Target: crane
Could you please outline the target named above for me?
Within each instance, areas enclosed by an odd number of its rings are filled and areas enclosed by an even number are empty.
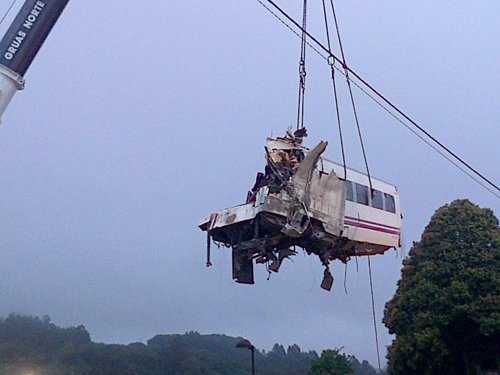
[[[0,119],[17,91],[24,89],[25,83],[24,76],[46,39],[68,3],[70,0],[26,0],[13,22],[0,42]]]

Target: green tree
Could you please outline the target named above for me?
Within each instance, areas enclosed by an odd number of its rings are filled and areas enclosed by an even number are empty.
[[[323,351],[320,357],[311,361],[311,369],[309,373],[311,375],[350,375],[354,372],[352,367],[347,356],[340,353],[341,349],[329,349]]]
[[[407,259],[403,261],[402,275],[395,295],[385,306],[384,323],[396,337],[388,351],[390,374],[421,375],[440,374],[461,375],[478,374],[480,369],[496,368],[499,364],[500,342],[500,279],[498,271],[500,267],[500,232],[498,220],[490,209],[482,209],[467,200],[458,200],[437,210],[423,233],[421,241],[414,244]]]

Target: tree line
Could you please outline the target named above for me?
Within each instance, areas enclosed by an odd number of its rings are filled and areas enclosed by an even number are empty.
[[[32,373],[39,375],[220,375],[247,375],[251,373],[250,351],[236,348],[236,344],[242,339],[223,335],[202,335],[196,332],[189,332],[184,334],[158,335],[144,343],[134,343],[127,345],[111,345],[92,342],[89,333],[83,326],[63,328],[53,324],[48,316],[42,318],[10,314],[6,319],[0,319],[0,375],[8,375]],[[303,375],[312,374],[311,365],[315,361],[324,361],[325,350],[320,356],[314,351],[303,352],[296,343],[286,348],[278,343],[269,351],[255,350],[255,363],[258,374],[277,375]],[[362,375],[375,375],[376,371],[365,361],[360,362],[353,356],[343,356],[348,362],[349,374]]]

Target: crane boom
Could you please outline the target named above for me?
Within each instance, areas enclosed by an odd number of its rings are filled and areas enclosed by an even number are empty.
[[[0,119],[16,91],[24,88],[24,76],[41,47],[69,1],[70,0],[26,0],[18,14],[4,36],[0,43]]]

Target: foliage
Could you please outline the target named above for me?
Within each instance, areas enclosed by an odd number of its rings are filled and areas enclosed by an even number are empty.
[[[0,375],[12,375],[32,373],[43,375],[164,375],[247,375],[251,373],[250,350],[236,348],[236,343],[242,339],[221,335],[201,335],[195,331],[180,335],[158,335],[148,341],[147,345],[136,343],[128,345],[110,345],[94,343],[90,340],[90,336],[83,326],[62,328],[51,323],[48,317],[40,318],[12,314],[5,319],[0,319]],[[304,375],[308,373],[310,360],[317,357],[316,352],[302,352],[297,345],[290,346],[286,352],[282,345],[276,344],[273,349],[266,354],[257,350],[255,354],[256,373],[265,373],[269,375]]]
[[[234,375],[251,373],[250,350],[236,348],[236,343],[242,339],[221,335],[201,335],[195,332],[191,332],[184,335],[159,335],[148,341],[148,346],[165,355],[167,362],[166,367],[171,374],[193,375],[204,374],[211,374],[216,375],[221,374]],[[265,354],[259,351],[255,351],[255,365],[257,372],[276,375],[303,375],[308,373],[310,360],[317,357],[316,352],[302,352],[297,345],[289,346],[287,352],[282,345],[275,344],[272,350]]]
[[[495,368],[499,366],[500,338],[500,239],[498,220],[490,209],[482,209],[467,200],[458,200],[437,210],[423,233],[421,241],[414,244],[404,265],[396,293],[386,305],[384,315],[384,322],[390,333],[397,335],[388,352],[390,374],[417,374],[422,375],[444,373],[452,375],[477,374],[480,369]]]
[[[110,345],[94,343],[90,340],[90,336],[83,326],[62,328],[51,323],[49,317],[40,318],[11,314],[7,319],[0,319],[0,375],[14,375],[32,373],[43,375],[214,375],[251,375],[251,355],[249,350],[236,348],[236,344],[242,339],[223,335],[202,335],[196,332],[189,332],[185,334],[157,335],[145,344],[135,343],[128,345]],[[307,375],[311,368],[310,363],[328,364],[332,354],[335,362],[345,365],[346,359],[356,371],[353,375],[373,375],[366,369],[373,369],[365,360],[361,363],[353,356],[346,357],[337,350],[323,352],[321,359],[314,351],[304,352],[295,343],[286,349],[281,345],[276,343],[268,353],[255,350],[255,362],[257,374],[277,375]],[[329,372],[324,374],[352,374],[350,367],[348,372]]]
[[[320,357],[316,359],[311,361],[311,369],[309,373],[311,375],[351,375],[354,371],[352,366],[348,358],[345,354],[340,353],[341,349],[329,349],[323,351]]]
[[[377,370],[370,365],[368,361],[364,360],[361,362],[355,357],[349,354],[348,359],[350,364],[353,369],[354,370],[353,375],[375,375],[379,374],[380,375],[384,373],[382,372],[377,372]]]
[[[58,327],[50,322],[50,318],[46,315],[42,320],[35,317],[23,317],[15,314],[11,314],[5,319],[0,321],[0,363],[5,364],[15,361],[32,365],[46,363],[52,360],[53,358],[75,350],[90,343],[90,336],[83,326],[64,328]]]

